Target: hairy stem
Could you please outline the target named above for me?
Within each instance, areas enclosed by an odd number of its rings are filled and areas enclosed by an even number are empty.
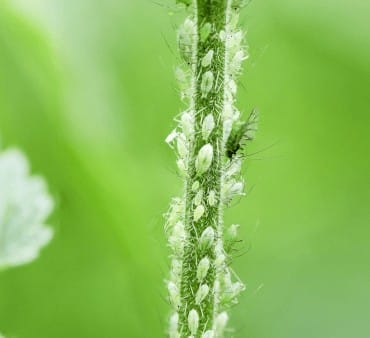
[[[224,244],[225,240],[232,241],[238,226],[232,225],[225,233],[223,225],[223,210],[235,195],[243,195],[243,182],[240,177],[241,161],[240,149],[245,142],[252,139],[256,126],[256,113],[252,114],[247,122],[239,121],[240,112],[234,106],[236,90],[235,79],[246,56],[241,44],[243,35],[236,27],[237,18],[240,2],[235,0],[194,0],[191,5],[186,0],[190,14],[179,30],[178,39],[180,53],[184,61],[185,69],[179,68],[176,73],[182,90],[182,97],[188,104],[188,110],[182,113],[179,120],[179,132],[176,128],[168,137],[167,142],[171,145],[175,142],[179,158],[177,164],[184,178],[185,192],[183,198],[175,198],[167,215],[167,228],[170,246],[173,250],[171,273],[168,287],[170,298],[174,311],[170,320],[169,336],[173,338],[192,337],[210,338],[215,337],[223,337],[228,316],[225,310],[236,301],[236,295],[245,288],[241,282],[231,282],[231,271],[227,264],[229,256]]]
[[[199,34],[199,28],[209,22],[213,27],[214,32],[219,32],[225,28],[225,1],[219,0],[212,3],[205,1],[197,1],[197,19],[198,35],[196,69],[196,90],[194,94],[195,106],[194,141],[190,149],[186,197],[185,227],[188,237],[185,249],[183,264],[183,274],[181,284],[181,297],[183,301],[179,311],[181,322],[186,323],[190,310],[195,309],[199,315],[199,332],[204,332],[212,323],[214,307],[214,299],[210,291],[201,303],[197,305],[195,294],[203,284],[210,288],[214,285],[216,275],[214,262],[215,252],[213,244],[204,250],[199,244],[200,237],[205,230],[210,227],[218,237],[220,215],[222,207],[220,202],[221,184],[222,129],[223,129],[221,116],[223,107],[224,91],[225,42],[220,41],[218,34],[213,33],[207,38],[202,40]],[[207,144],[212,145],[213,159],[206,173],[199,176],[194,164],[200,149]],[[198,207],[194,201],[196,195],[201,190],[205,196],[212,190],[217,201],[213,206],[209,205],[206,200],[201,202],[205,210],[203,215],[198,220],[194,220],[194,213]],[[208,257],[211,263],[208,273],[201,283],[197,278],[197,266],[203,257]],[[202,134],[202,122],[209,113],[213,117],[215,125],[209,138],[205,140]],[[201,61],[210,51],[213,55],[209,66],[204,68]],[[184,337],[192,335],[187,324],[181,329]],[[199,190],[192,189],[194,182],[199,182]],[[207,75],[210,79],[209,91],[206,86]]]

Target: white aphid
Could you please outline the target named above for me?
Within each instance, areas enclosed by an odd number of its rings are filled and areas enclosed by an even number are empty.
[[[241,31],[237,31],[235,32],[231,32],[226,38],[226,47],[231,55],[235,54],[237,51],[241,49],[241,44],[243,39],[243,35]]]
[[[223,202],[227,204],[231,201],[233,197],[244,194],[243,190],[244,188],[244,183],[240,181],[237,181],[233,179],[230,180],[225,182],[222,188],[223,194]]]
[[[228,24],[229,31],[230,30],[235,30],[235,29],[237,26],[239,19],[239,13],[234,11],[231,14],[230,20]]]
[[[240,226],[239,224],[233,224],[229,227],[228,231],[229,235],[231,238],[235,238],[237,237],[237,233],[238,229]]]
[[[204,119],[202,125],[202,136],[205,141],[207,141],[208,138],[212,132],[215,127],[215,123],[214,118],[212,114],[208,114]]]
[[[200,149],[195,162],[195,166],[197,174],[200,175],[207,171],[211,165],[213,158],[213,148],[211,144],[206,144]]]
[[[227,89],[229,90],[232,95],[236,95],[237,91],[237,86],[234,80],[233,79],[229,79],[227,83]]]
[[[194,191],[194,192],[198,190],[200,185],[199,181],[195,181],[192,185],[192,191]]]
[[[187,171],[187,167],[185,162],[184,159],[181,158],[177,160],[176,163],[181,174],[184,175],[185,175]]]
[[[241,170],[242,162],[240,157],[234,157],[230,164],[230,166],[226,169],[225,176],[226,178],[230,178],[234,176],[239,175]]]
[[[185,135],[181,133],[179,133],[177,139],[177,150],[180,157],[181,158],[186,159],[188,152],[187,141],[186,143]]]
[[[216,195],[215,191],[213,190],[211,190],[208,195],[208,204],[211,206],[215,206],[217,202]]]
[[[176,223],[181,217],[183,210],[184,204],[182,199],[177,197],[175,197],[174,199],[173,197],[170,207],[170,209],[166,215],[167,219],[166,230],[167,232],[169,228],[173,227]]]
[[[223,141],[226,142],[228,138],[229,137],[232,130],[233,123],[232,119],[228,119],[224,121],[223,126]]]
[[[165,142],[171,146],[172,148],[172,143],[176,138],[178,134],[175,128],[170,134],[166,137]]]
[[[169,238],[169,244],[174,252],[176,254],[180,256],[183,254],[184,242],[186,238],[185,228],[183,223],[181,221],[177,222],[173,228],[173,232]]]
[[[205,210],[204,206],[200,204],[200,205],[197,206],[194,211],[194,221],[197,222],[204,214]]]
[[[207,96],[212,89],[213,88],[214,78],[212,71],[208,71],[203,74],[200,89],[201,89],[202,95],[203,98]]]
[[[171,281],[172,281],[175,283],[180,283],[181,274],[182,270],[182,263],[180,259],[173,258],[171,263],[170,276]]]
[[[237,51],[230,62],[229,66],[229,70],[232,74],[236,75],[239,73],[243,61],[249,57],[244,53],[244,52],[242,49]]]
[[[194,129],[194,119],[193,115],[189,112],[184,112],[181,116],[181,124],[182,130],[186,137],[189,139],[192,137]]]
[[[203,197],[203,189],[200,189],[197,193],[194,198],[194,203],[197,207],[198,206],[201,204]]]
[[[201,62],[202,67],[206,68],[207,67],[211,65],[214,53],[214,51],[213,50],[209,50],[205,56],[203,58]]]
[[[192,335],[196,335],[199,325],[199,317],[198,313],[195,309],[191,309],[188,316],[188,326],[190,331]]]
[[[169,338],[179,338],[178,326],[179,320],[179,316],[177,312],[170,317],[169,324]]]
[[[223,120],[225,120],[232,119],[234,113],[234,109],[231,103],[226,103],[222,112],[222,116]]]
[[[187,18],[184,23],[180,26],[178,33],[178,39],[179,49],[182,56],[186,62],[190,62],[191,60],[192,52],[192,48],[193,42],[196,36],[196,25],[194,21],[189,18]]]
[[[196,304],[198,305],[202,303],[203,301],[207,296],[209,292],[209,286],[206,284],[204,284],[200,286],[196,294],[195,301]]]
[[[181,86],[188,83],[188,77],[186,72],[180,67],[176,67],[175,72],[175,77],[180,84]]]
[[[201,250],[206,250],[211,246],[213,245],[215,238],[215,233],[213,228],[209,226],[209,227],[206,228],[201,235],[200,239],[199,240],[199,246]]]
[[[177,309],[181,304],[181,299],[179,289],[175,283],[171,281],[169,281],[167,285],[167,287],[169,294],[170,301],[173,306]]]
[[[223,268],[226,258],[225,255],[221,254],[219,256],[218,254],[216,258],[215,259],[215,266],[218,270],[219,269]]]
[[[245,290],[245,285],[242,283],[238,281],[232,284],[232,293],[234,298],[236,298],[241,292]]]
[[[200,32],[200,37],[202,42],[204,42],[209,36],[212,30],[212,26],[211,23],[207,22],[201,27]]]
[[[205,258],[202,258],[198,265],[197,270],[197,278],[199,282],[202,282],[203,280],[206,276],[208,272],[210,266],[210,262],[208,257],[203,257]]]
[[[201,338],[213,338],[215,337],[214,332],[213,330],[208,330],[202,334]]]
[[[218,314],[214,322],[214,326],[216,333],[217,334],[221,336],[223,333],[228,321],[228,316],[226,312],[221,312],[223,313]]]

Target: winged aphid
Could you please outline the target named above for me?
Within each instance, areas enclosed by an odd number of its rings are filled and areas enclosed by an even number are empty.
[[[250,141],[254,139],[255,132],[257,131],[258,123],[258,111],[255,109],[253,109],[248,118],[247,121],[241,123],[237,129],[232,131],[226,142],[226,156],[230,159],[235,156],[238,151],[243,145],[245,141]]]

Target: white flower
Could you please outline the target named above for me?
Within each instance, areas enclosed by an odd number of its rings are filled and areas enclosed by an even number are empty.
[[[19,150],[11,149],[0,153],[0,269],[11,266],[16,266],[28,263],[32,261],[38,257],[40,249],[46,245],[51,239],[53,235],[53,230],[43,224],[53,209],[53,201],[47,191],[46,183],[42,177],[29,176],[29,166],[26,158]]]

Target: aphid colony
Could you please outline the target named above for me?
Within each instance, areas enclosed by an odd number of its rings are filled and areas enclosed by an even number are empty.
[[[247,57],[245,50],[242,45],[243,33],[236,28],[239,7],[236,1],[228,0],[226,10],[222,22],[197,22],[197,7],[186,2],[192,14],[184,22],[178,30],[178,46],[185,68],[176,69],[176,76],[180,84],[181,97],[189,106],[177,119],[179,126],[168,135],[166,141],[178,154],[177,165],[185,185],[184,197],[173,198],[170,208],[167,214],[166,230],[171,251],[171,270],[167,285],[169,300],[173,309],[170,318],[168,333],[170,338],[210,338],[223,337],[228,319],[227,309],[237,302],[237,296],[245,287],[229,267],[231,258],[224,246],[225,233],[235,239],[238,226],[234,224],[225,230],[222,219],[223,210],[235,196],[243,195],[244,183],[241,177],[242,149],[246,142],[252,140],[257,127],[258,114],[254,109],[246,122],[240,121],[240,114],[234,105],[237,88],[235,81],[240,72],[242,63]]]

